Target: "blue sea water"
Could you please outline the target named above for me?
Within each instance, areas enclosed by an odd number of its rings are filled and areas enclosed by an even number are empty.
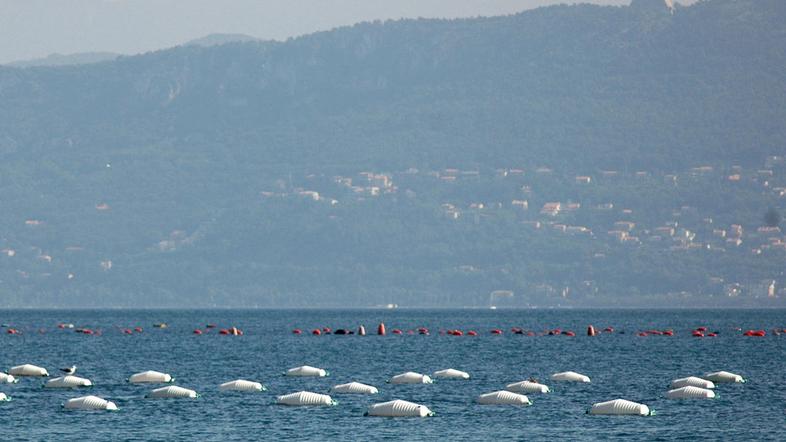
[[[57,368],[77,364],[79,375],[92,379],[94,388],[65,391],[43,390],[41,379],[24,378],[17,384],[0,386],[14,400],[0,404],[0,440],[422,440],[700,440],[786,440],[786,335],[776,337],[769,330],[786,327],[784,310],[673,310],[632,311],[622,310],[261,310],[33,311],[0,311],[0,322],[22,330],[22,335],[0,335],[0,370],[24,363],[40,364],[54,375]],[[718,384],[716,400],[673,401],[663,397],[672,379],[723,369],[746,376],[746,384]],[[333,395],[340,403],[334,407],[290,407],[274,405],[276,395],[305,390],[326,393],[332,385],[356,380],[379,387],[379,395]],[[552,386],[551,394],[531,395],[532,407],[475,405],[475,397],[532,376]],[[156,400],[143,398],[155,386],[126,384],[129,374],[150,369],[172,373],[178,385],[197,390],[202,396],[195,400]],[[437,414],[432,419],[363,417],[368,404],[399,398],[425,404]],[[591,416],[584,413],[592,403],[619,398],[647,403],[658,414],[650,417]],[[431,385],[389,385],[384,382],[393,375],[410,370],[428,374],[442,368],[457,368],[471,373],[470,381],[437,380]],[[64,400],[90,393],[116,402],[119,412],[83,412],[62,410]],[[218,384],[240,378],[262,381],[269,390],[261,393],[219,393]],[[325,368],[332,374],[326,378],[289,378],[281,375],[286,369],[305,364]],[[591,384],[561,384],[549,381],[552,372],[575,370],[593,378]],[[406,330],[427,326],[432,335],[374,336],[377,323]],[[310,335],[311,328],[355,328],[364,323],[370,336]],[[510,333],[511,326],[541,331],[556,328],[576,331],[578,336],[523,336]],[[244,336],[220,336],[215,329],[198,337],[192,332],[210,323],[243,329]],[[55,327],[60,321],[101,330],[101,336],[89,336]],[[613,326],[616,332],[591,338],[586,336],[586,325]],[[693,338],[689,332],[700,325],[721,332],[718,338]],[[674,328],[676,336],[636,336],[638,330]],[[439,335],[439,329],[478,330],[478,337]],[[736,329],[768,329],[765,338],[743,337]],[[123,334],[121,328],[143,326],[143,333]],[[503,328],[503,336],[490,335],[491,328]],[[164,330],[151,327],[160,321],[169,324]],[[290,332],[297,327],[305,331],[299,336]]]

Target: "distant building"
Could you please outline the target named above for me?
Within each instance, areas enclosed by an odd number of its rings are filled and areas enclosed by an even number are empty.
[[[560,202],[546,202],[543,206],[540,212],[541,214],[551,216],[556,216],[560,211],[562,206]]]

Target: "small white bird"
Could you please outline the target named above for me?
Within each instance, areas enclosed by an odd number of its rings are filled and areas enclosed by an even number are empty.
[[[71,367],[65,368],[60,368],[60,372],[61,371],[69,375],[73,375],[76,371],[77,368],[76,365],[72,365]]]

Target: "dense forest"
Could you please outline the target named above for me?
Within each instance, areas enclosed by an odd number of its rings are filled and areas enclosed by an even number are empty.
[[[246,41],[215,45],[190,45],[97,63],[57,67],[0,68],[0,306],[372,306],[393,303],[402,306],[488,306],[492,290],[513,290],[515,297],[498,301],[502,306],[696,305],[777,305],[782,299],[758,299],[756,287],[729,298],[734,286],[759,287],[770,279],[783,287],[786,254],[778,244],[779,231],[743,236],[762,227],[767,209],[783,212],[786,173],[780,160],[786,150],[786,3],[779,0],[708,0],[670,12],[661,0],[634,0],[629,7],[554,6],[509,16],[452,20],[402,20],[359,24],[279,42]],[[743,226],[742,245],[713,252],[712,232]],[[646,242],[665,222],[687,231],[691,241]],[[623,244],[606,237],[617,221],[636,223],[629,233],[642,241]],[[576,210],[543,216],[541,206],[552,201],[581,204]],[[586,226],[592,235],[556,235],[554,226]],[[610,202],[611,212],[595,209]]]

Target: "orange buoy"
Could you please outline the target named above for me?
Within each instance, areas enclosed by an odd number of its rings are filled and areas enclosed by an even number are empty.
[[[593,325],[589,325],[587,329],[587,335],[590,336],[596,336],[596,333],[595,329]]]
[[[366,335],[366,331],[364,326],[362,325],[360,325],[358,329],[358,330],[357,334],[361,336],[365,336]]]
[[[467,332],[467,335],[470,336],[476,336],[479,334],[476,331],[472,330],[471,330]]]
[[[198,329],[196,329],[192,332],[194,333],[192,334],[199,335],[203,334],[202,330]]]
[[[386,333],[386,329],[384,323],[380,323],[378,326],[377,333],[379,335],[385,335]]]

